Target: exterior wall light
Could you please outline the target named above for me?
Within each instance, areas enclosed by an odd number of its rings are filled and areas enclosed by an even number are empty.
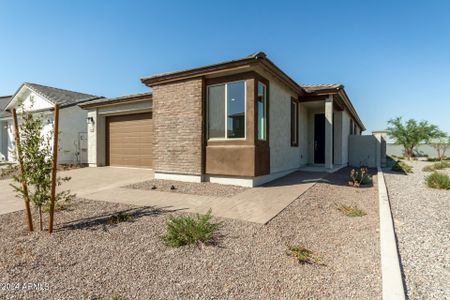
[[[87,120],[87,124],[90,125],[94,125],[95,123],[94,118],[92,117],[87,117],[86,120]]]

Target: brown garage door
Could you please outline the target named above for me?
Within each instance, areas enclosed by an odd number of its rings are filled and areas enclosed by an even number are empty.
[[[113,166],[122,166],[139,167],[152,168],[152,154],[153,128],[152,113],[136,114],[106,117],[106,140],[107,164]]]

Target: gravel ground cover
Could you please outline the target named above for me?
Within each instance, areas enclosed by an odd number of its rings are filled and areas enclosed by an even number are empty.
[[[0,289],[0,298],[21,299],[214,299],[381,299],[381,294],[377,194],[376,187],[354,188],[347,185],[348,170],[327,177],[328,182],[318,183],[306,192],[266,225],[227,219],[216,219],[223,222],[218,246],[168,248],[161,240],[169,216],[182,213],[156,210],[150,207],[138,208],[120,204],[82,200],[78,200],[71,211],[58,212],[56,232],[51,236],[46,233],[27,234],[23,228],[23,211],[0,216],[0,283],[43,283],[44,291],[34,289],[10,291]],[[288,245],[301,245],[312,251],[320,260],[319,264],[300,264],[285,253]],[[355,218],[346,217],[336,209],[336,203],[356,205],[367,213],[365,217]],[[133,221],[110,225],[107,218],[121,210],[134,215]]]
[[[425,184],[424,177],[432,173],[422,171],[423,167],[433,163],[420,161],[405,162],[413,166],[413,173],[406,175],[386,172],[385,175],[394,221],[404,278],[409,299],[450,299],[450,191],[440,190],[428,188]],[[450,174],[450,168],[439,172]]]
[[[224,185],[213,183],[207,182],[195,183],[183,182],[167,180],[161,180],[155,179],[151,180],[126,186],[128,188],[146,190],[150,190],[179,193],[199,195],[203,196],[226,197],[231,197],[235,195],[248,189],[244,187],[238,186],[228,185]],[[173,186],[175,189],[170,188]]]

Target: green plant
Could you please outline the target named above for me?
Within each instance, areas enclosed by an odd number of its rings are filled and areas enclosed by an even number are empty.
[[[353,186],[358,187],[361,185],[365,185],[369,184],[373,181],[372,180],[368,172],[368,168],[366,167],[362,167],[359,169],[352,169],[350,175],[351,181],[348,183]]]
[[[336,208],[345,215],[349,217],[361,217],[366,215],[366,213],[355,205],[353,206],[349,206],[342,204],[336,204]]]
[[[435,171],[435,169],[433,165],[428,165],[424,167],[423,166],[422,171],[426,172],[430,172]]]
[[[437,170],[441,170],[446,168],[450,168],[450,163],[446,161],[440,161],[430,165],[428,165],[422,168],[422,171],[429,172],[431,172]]]
[[[440,189],[450,189],[450,179],[448,175],[436,172],[433,172],[433,173],[429,175],[425,178],[427,186],[431,188]]]
[[[412,119],[408,120],[404,125],[401,117],[397,117],[388,121],[389,127],[387,128],[387,132],[390,137],[394,139],[395,143],[403,145],[405,153],[405,157],[409,159],[413,156],[413,151],[416,146],[420,143],[424,141],[428,141],[433,138],[440,138],[446,134],[439,130],[437,126],[430,124],[426,121],[417,122],[416,120]]]
[[[218,230],[222,223],[213,223],[211,211],[210,209],[206,215],[196,215],[196,217],[186,216],[171,217],[167,224],[167,231],[162,240],[169,246],[174,247],[178,247],[193,244],[201,245],[202,244],[211,244],[214,240],[216,231]]]
[[[299,246],[288,246],[288,248],[286,252],[287,255],[293,257],[301,264],[315,264],[320,262],[318,261],[320,261],[318,257],[314,256],[313,252],[303,247]]]
[[[426,160],[430,162],[445,161],[450,161],[450,157],[443,157],[442,159],[434,158],[429,158]]]
[[[412,166],[411,166],[406,163],[402,161],[398,161],[392,166],[391,170],[397,172],[402,172],[406,174],[409,173],[413,173]]]
[[[44,117],[25,110],[21,103],[19,106],[21,120],[19,128],[20,130],[20,148],[22,153],[23,169],[23,174],[17,171],[17,166],[12,166],[8,172],[12,173],[13,183],[10,185],[15,189],[17,198],[26,199],[25,192],[21,182],[26,182],[28,189],[28,195],[29,199],[38,210],[40,229],[43,230],[42,214],[45,208],[49,204],[51,196],[52,170],[52,131],[45,135],[42,134],[44,127]],[[56,204],[59,201],[70,201],[74,196],[68,191],[62,191],[56,194]],[[63,182],[69,181],[71,177],[57,177],[56,183],[59,187]]]
[[[430,140],[430,145],[435,149],[437,153],[437,157],[439,160],[443,160],[445,158],[445,154],[446,150],[450,147],[450,136],[443,132],[442,134],[441,134],[437,137]]]
[[[134,219],[132,215],[126,213],[120,212],[108,218],[107,223],[109,225],[113,225],[124,222],[130,222]]]

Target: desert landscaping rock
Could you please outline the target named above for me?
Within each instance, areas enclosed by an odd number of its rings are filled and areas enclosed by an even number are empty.
[[[222,197],[231,197],[235,195],[248,189],[244,187],[231,185],[225,185],[206,182],[199,183],[179,182],[181,181],[162,180],[154,179],[147,181],[127,186],[125,187],[129,188],[147,190],[152,190],[166,192],[172,192],[189,194],[205,196]]]
[[[426,186],[424,178],[431,173],[422,171],[423,167],[432,163],[428,162],[415,161],[405,162],[413,166],[413,173],[406,175],[386,172],[385,178],[391,203],[391,208],[393,215],[395,228],[406,287],[407,293],[410,299],[450,299],[450,194],[449,190],[432,189]],[[439,172],[450,174],[450,168]]]
[[[182,213],[96,201],[77,200],[71,210],[58,212],[56,216],[56,231],[52,236],[45,232],[28,234],[24,229],[22,211],[0,216],[0,283],[48,283],[49,291],[24,290],[16,291],[0,290],[0,298],[15,299],[182,299],[190,298],[213,299],[349,299],[381,299],[381,294],[377,194],[376,187],[356,188],[347,186],[347,170],[330,176],[307,191],[266,225],[227,219],[215,219],[222,222],[218,246],[168,248],[161,240],[169,216]],[[286,254],[287,245],[301,245],[312,251],[320,260],[320,264],[300,264]],[[355,204],[366,212],[366,216],[355,218],[346,217],[336,209],[336,202],[348,205]],[[107,218],[120,211],[133,215],[132,221],[108,226]]]

